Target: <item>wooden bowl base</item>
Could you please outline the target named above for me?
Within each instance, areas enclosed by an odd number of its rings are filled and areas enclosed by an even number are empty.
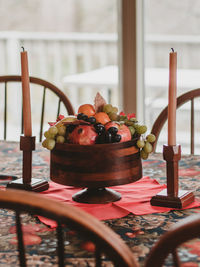
[[[121,199],[121,194],[111,189],[105,188],[86,188],[74,194],[72,197],[73,200],[80,203],[97,204],[103,204],[117,201]]]

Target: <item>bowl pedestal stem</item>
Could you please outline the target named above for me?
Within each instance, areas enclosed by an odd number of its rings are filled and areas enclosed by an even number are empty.
[[[121,194],[117,192],[114,190],[107,188],[87,188],[75,193],[72,197],[72,199],[77,202],[83,203],[94,204],[103,204],[117,201],[121,199]]]

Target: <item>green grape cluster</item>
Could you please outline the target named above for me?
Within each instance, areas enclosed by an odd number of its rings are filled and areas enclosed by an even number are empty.
[[[103,112],[107,113],[111,121],[115,121],[118,120],[118,113],[117,115],[118,111],[118,108],[113,106],[110,104],[105,104],[103,107]]]
[[[146,133],[147,129],[146,125],[142,125],[138,124],[138,123],[137,119],[133,117],[129,119],[128,118],[126,115],[122,115],[120,116],[119,114],[118,119],[118,121],[125,124],[129,129],[131,133],[132,137],[133,138],[134,138]]]
[[[151,143],[155,142],[156,138],[155,135],[151,134],[150,134],[145,137],[147,138],[140,138],[137,142],[137,147],[140,148],[140,152],[141,158],[145,160],[146,159],[148,158],[149,154],[153,151],[153,147]]]
[[[42,142],[42,146],[50,150],[52,150],[55,146],[56,143],[64,143],[66,139],[66,126],[61,123],[57,123],[55,126],[51,126],[44,134],[44,135],[46,139]]]
[[[103,108],[103,112],[106,112],[111,120],[112,121],[117,121],[120,123],[125,124],[129,129],[133,140],[135,138],[140,138],[137,142],[137,146],[140,150],[140,154],[142,159],[147,159],[149,154],[151,153],[153,149],[152,144],[156,139],[154,135],[152,134],[147,135],[145,139],[144,135],[147,131],[147,126],[145,125],[140,125],[135,117],[129,118],[125,115],[119,115],[117,114],[118,110],[115,106],[114,108],[111,104],[105,104]]]

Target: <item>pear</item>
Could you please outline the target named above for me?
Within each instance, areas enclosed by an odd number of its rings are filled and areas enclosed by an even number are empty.
[[[77,120],[77,117],[72,115],[69,116],[64,118],[56,123],[55,125],[57,128],[64,125],[63,123],[66,122],[73,122]]]

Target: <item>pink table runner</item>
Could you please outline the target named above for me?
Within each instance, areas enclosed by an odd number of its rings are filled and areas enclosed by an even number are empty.
[[[94,216],[100,220],[105,220],[124,217],[130,213],[137,215],[142,215],[155,213],[166,212],[172,210],[172,208],[168,208],[162,207],[151,206],[150,199],[155,195],[162,190],[166,188],[166,185],[160,185],[155,179],[151,179],[148,177],[144,177],[136,182],[124,185],[109,187],[121,193],[122,199],[116,202],[105,204],[90,204],[78,203],[72,200],[72,195],[82,189],[68,186],[61,185],[50,181],[50,186],[48,190],[41,192],[44,196],[60,201],[68,203],[81,208],[87,212]],[[52,227],[56,227],[55,222],[42,217],[38,217],[42,222]],[[196,200],[185,208],[188,208],[186,209],[200,206],[200,202]]]

